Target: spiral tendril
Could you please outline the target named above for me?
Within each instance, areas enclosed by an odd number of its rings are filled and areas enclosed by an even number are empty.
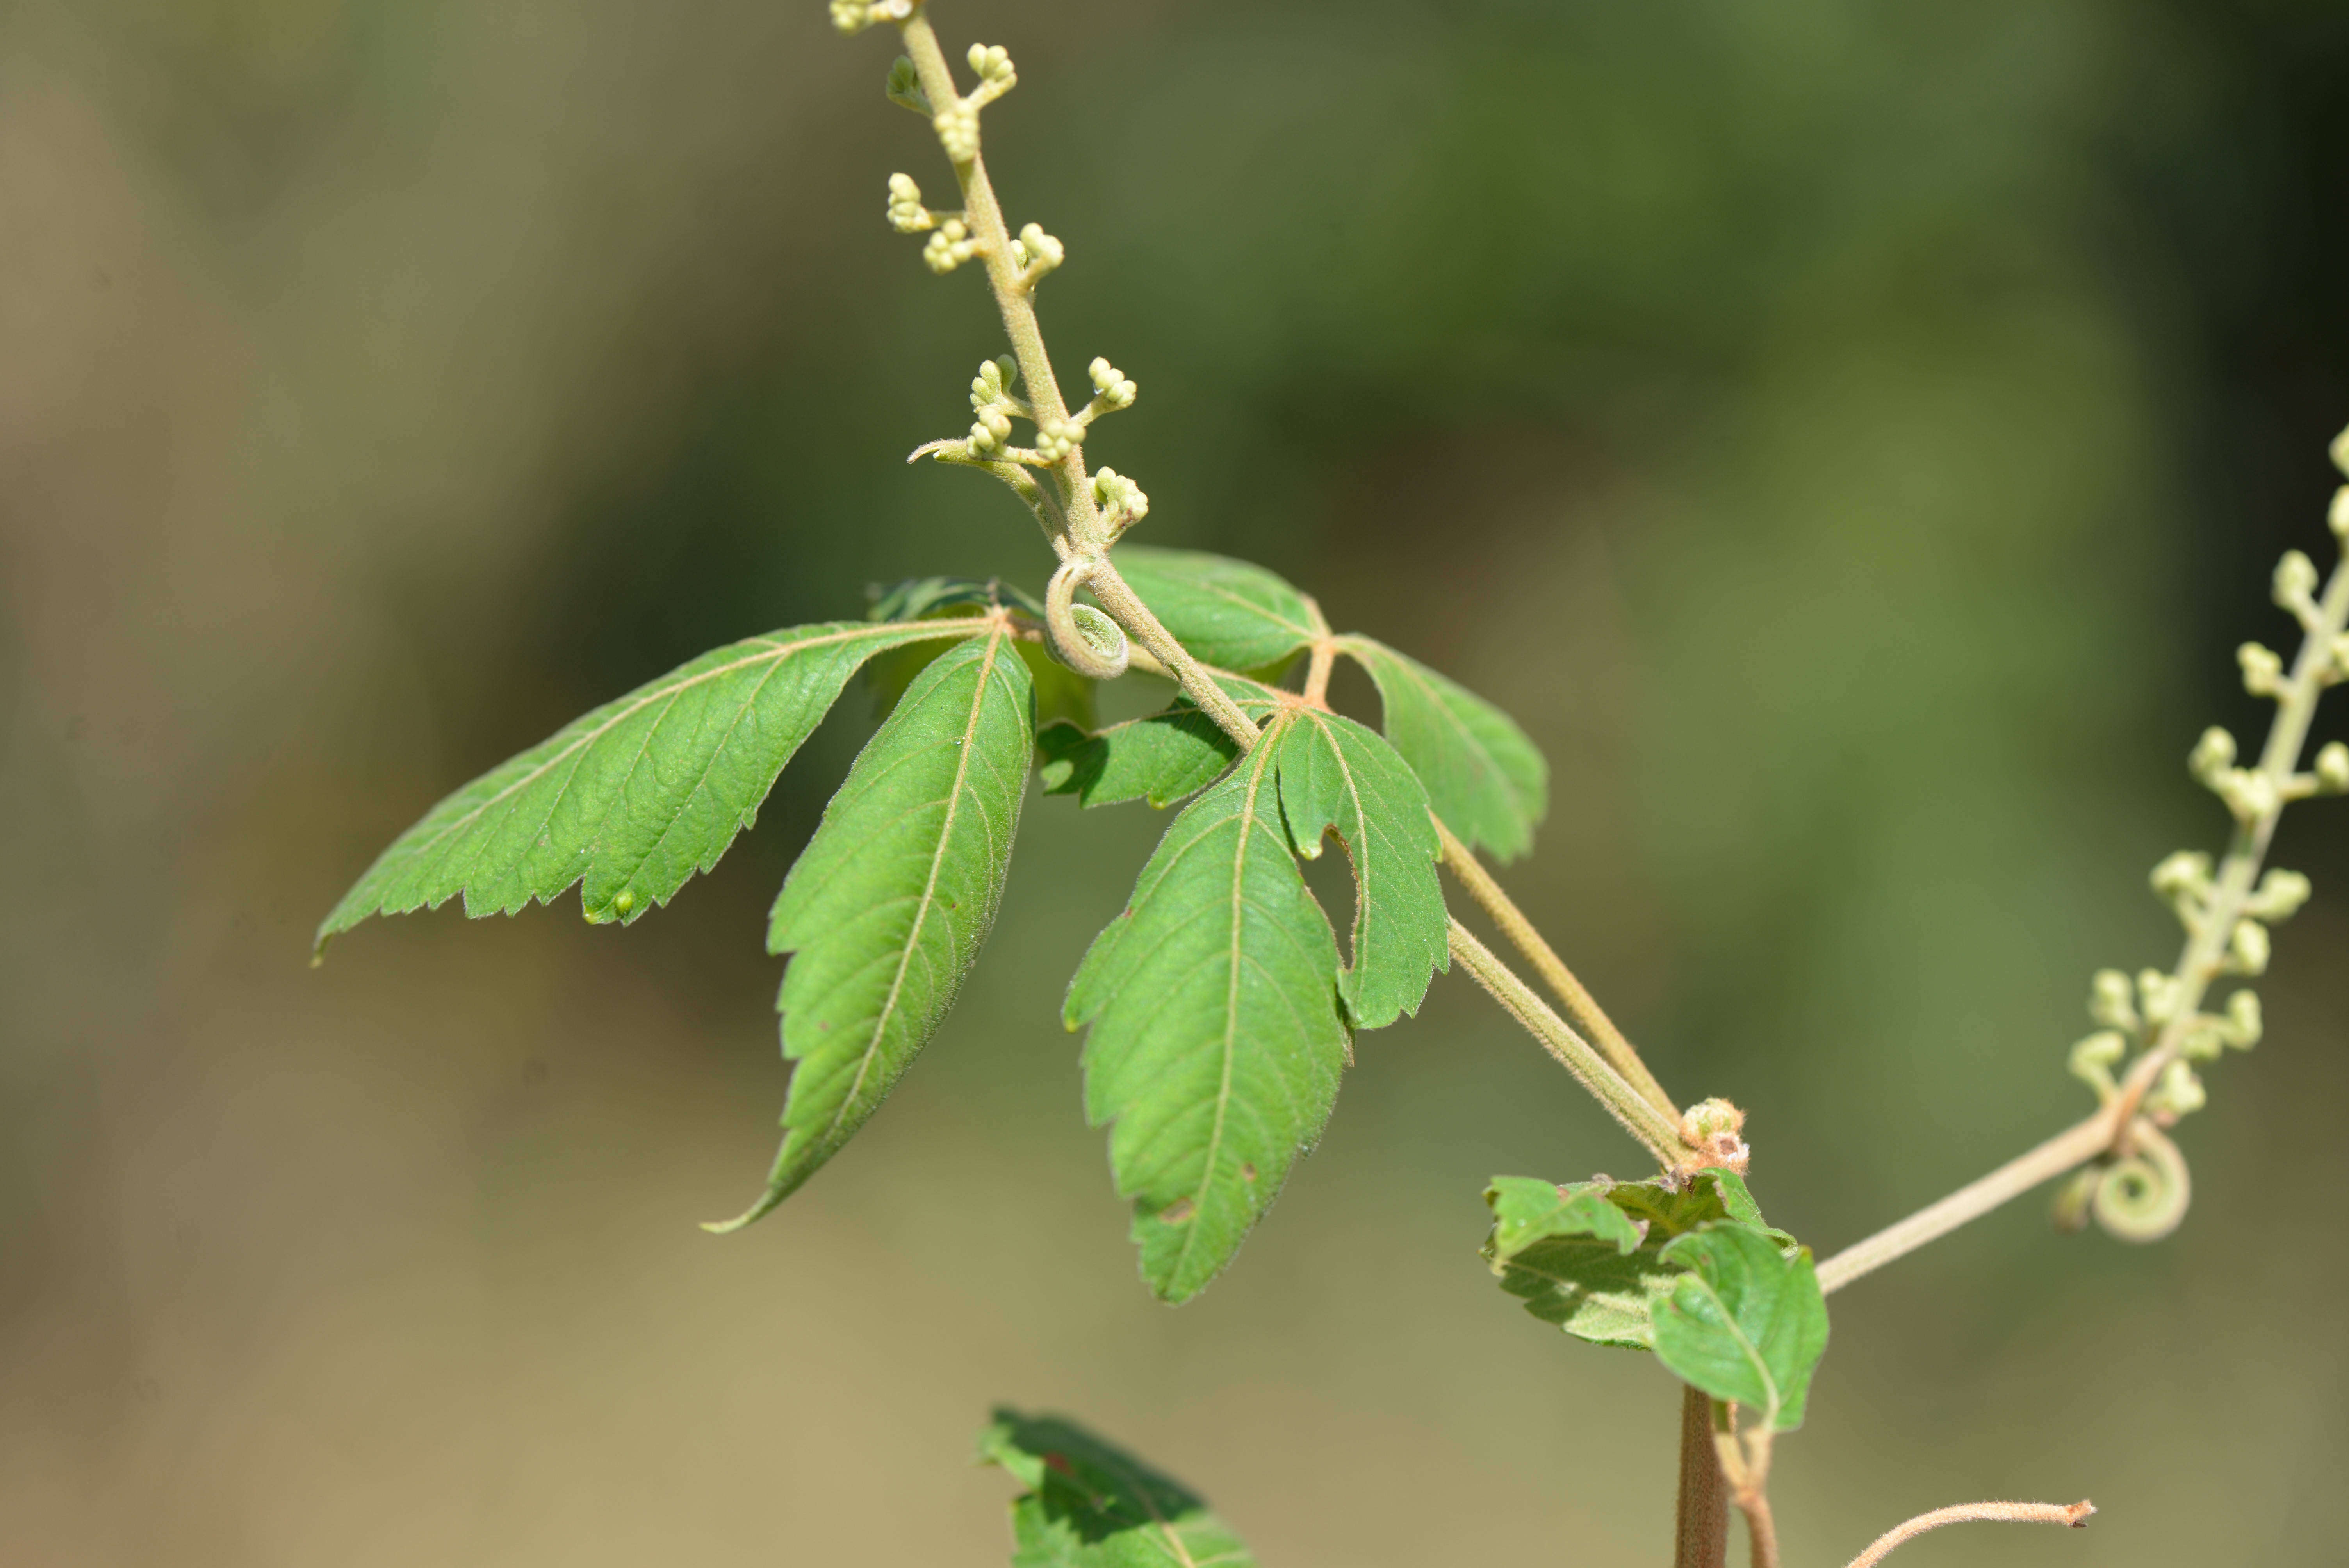
[[[1078,673],[1094,680],[1112,680],[1123,675],[1129,667],[1131,652],[1123,631],[1109,616],[1092,606],[1076,603],[1074,594],[1103,562],[1096,555],[1077,555],[1063,562],[1049,582],[1046,593],[1047,630],[1055,656]]]
[[[2191,1181],[2187,1164],[2175,1144],[2145,1119],[2137,1119],[2131,1127],[2127,1151],[2105,1165],[2096,1176],[2087,1206],[2100,1226],[2118,1240],[2141,1243],[2164,1239],[2180,1225],[2191,1202]]]

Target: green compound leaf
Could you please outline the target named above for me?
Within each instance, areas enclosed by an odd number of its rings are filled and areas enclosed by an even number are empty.
[[[460,892],[469,916],[515,913],[532,901],[546,902],[584,879],[582,907],[590,921],[633,920],[670,897],[695,871],[709,871],[754,816],[778,774],[829,709],[855,669],[877,654],[917,642],[972,636],[992,623],[968,616],[909,624],[817,624],[719,648],[587,715],[443,800],[387,849],[318,928],[317,946],[370,915],[435,907]]]
[[[1759,1227],[1760,1214],[1741,1177],[1724,1170],[1701,1171],[1677,1191],[1658,1182],[1624,1183],[1598,1181],[1561,1186],[1529,1178],[1495,1178],[1485,1195],[1495,1222],[1484,1252],[1505,1291],[1522,1299],[1530,1314],[1590,1343],[1629,1348],[1653,1349],[1652,1315],[1680,1271],[1665,1254],[1670,1243],[1708,1222],[1736,1219]]]
[[[1278,719],[1237,769],[1194,801],[1173,821],[1142,873],[1128,908],[1097,937],[1072,981],[1063,1012],[1068,1026],[1092,1026],[1083,1054],[1089,1120],[1113,1124],[1111,1155],[1118,1192],[1133,1202],[1143,1276],[1162,1300],[1189,1300],[1226,1265],[1327,1121],[1350,1047],[1337,1007],[1335,934],[1304,884],[1281,822],[1272,764],[1287,719]]]
[[[1196,659],[1228,671],[1257,671],[1278,665],[1316,639],[1318,617],[1305,595],[1272,573],[1248,563],[1210,553],[1122,544],[1111,558],[1132,589]]]
[[[1469,848],[1484,848],[1505,861],[1529,850],[1534,829],[1547,813],[1547,764],[1524,731],[1502,710],[1428,666],[1368,637],[1351,634],[1339,640],[1338,647],[1362,665],[1380,691],[1383,710],[1381,729],[1422,779],[1437,814]]]
[[[1423,787],[1393,748],[1357,722],[1325,711],[1300,710],[1281,737],[1277,758],[1281,802],[1296,851],[1309,858],[1319,857],[1325,833],[1335,830],[1348,855],[1358,891],[1348,965],[1338,974],[1339,989],[1357,1029],[1382,1028],[1404,1014],[1415,1014],[1437,970],[1448,968],[1448,916],[1435,871],[1441,850]]]
[[[862,753],[780,893],[770,919],[769,951],[794,954],[780,992],[783,1055],[796,1064],[781,1121],[785,1133],[763,1196],[740,1218],[707,1228],[730,1232],[769,1212],[843,1146],[873,1112],[946,1016],[995,917],[1020,810],[1031,748],[1033,696],[1028,667],[1001,625],[955,646],[923,670]]]
[[[1686,1382],[1716,1399],[1735,1400],[1770,1429],[1787,1430],[1801,1426],[1809,1382],[1828,1340],[1828,1316],[1807,1249],[1787,1257],[1772,1236],[1747,1225],[1723,1220],[1680,1237],[1664,1249],[1663,1262],[1682,1270],[1655,1313],[1654,1348],[1666,1366]]]
[[[999,1409],[979,1440],[979,1460],[1008,1470],[1027,1491],[1012,1506],[1013,1568],[1254,1568],[1255,1559],[1237,1536],[1213,1515],[1195,1493],[1070,1421]]]

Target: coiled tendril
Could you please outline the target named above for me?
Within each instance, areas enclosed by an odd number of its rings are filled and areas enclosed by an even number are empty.
[[[2054,1209],[2055,1222],[2066,1231],[2082,1229],[2091,1216],[2108,1233],[2123,1241],[2142,1243],[2160,1240],[2179,1228],[2191,1202],[2191,1181],[2189,1168],[2177,1146],[2148,1120],[2140,1117],[2132,1123],[2124,1152],[2081,1169],[2058,1196]]]
[[[1063,562],[1049,582],[1045,598],[1047,628],[1055,656],[1082,676],[1098,680],[1115,679],[1127,672],[1131,655],[1126,635],[1114,621],[1098,609],[1075,602],[1074,594],[1103,562],[1097,555],[1078,555]]]

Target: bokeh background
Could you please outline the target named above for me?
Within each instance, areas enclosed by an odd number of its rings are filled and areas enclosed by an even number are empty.
[[[1364,1038],[1327,1140],[1226,1279],[1178,1313],[1140,1288],[1056,1004],[1086,940],[1120,904],[1163,817],[1032,802],[1001,923],[954,1019],[854,1146],[771,1222],[721,1242],[692,1222],[736,1212],[763,1173],[782,1091],[761,915],[869,722],[853,697],[782,779],[754,833],[670,908],[623,933],[557,907],[472,925],[452,910],[365,928],[308,970],[311,925],[382,844],[445,791],[590,706],[723,639],[861,610],[865,583],[944,571],[1041,583],[1049,558],[1025,513],[981,479],[899,460],[968,422],[963,385],[999,336],[976,273],[933,279],[880,218],[890,170],[949,188],[926,128],[882,101],[887,38],[837,39],[816,0],[21,0],[0,13],[0,1558],[19,1565],[999,1563],[1008,1483],[967,1459],[991,1401],[1069,1412],[1206,1491],[1274,1565],[1663,1559],[1678,1399],[1651,1359],[1569,1343],[1504,1299],[1476,1258],[1488,1175],[1626,1173],[1635,1151],[1456,976],[1409,1024]],[[999,187],[1070,245],[1042,304],[1064,376],[1106,353],[1144,388],[1092,449],[1150,490],[1149,536],[1253,556],[1511,707],[1554,762],[1552,818],[1510,883],[1686,1099],[1720,1092],[1751,1109],[1755,1187],[1774,1219],[1832,1251],[2075,1119],[2088,1099],[2061,1068],[2095,966],[2168,963],[2178,938],[2144,872],[2224,827],[2180,765],[2201,725],[2261,722],[2232,681],[2237,641],[2288,638],[2265,578],[2287,544],[2329,558],[2324,443],[2349,418],[2349,15],[2331,0],[1987,0],[1981,4],[939,0],[947,37],[1008,43],[1023,83],[988,119]],[[2265,1046],[2212,1072],[2213,1106],[2181,1132],[2199,1185],[2185,1232],[2150,1249],[2051,1234],[2036,1197],[1842,1295],[1808,1429],[1783,1445],[1776,1491],[1790,1563],[1836,1563],[1911,1511],[1986,1494],[2097,1501],[2090,1532],[1952,1531],[1907,1550],[1914,1565],[2330,1563],[2349,1523],[2349,1260],[2337,1191],[2349,1024],[2349,810],[2295,810],[2279,857],[2316,875],[2320,901],[2281,935]]]

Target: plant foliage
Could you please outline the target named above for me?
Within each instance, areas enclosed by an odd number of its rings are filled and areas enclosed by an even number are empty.
[[[979,1439],[979,1459],[1009,1471],[1027,1491],[1011,1505],[1012,1568],[1254,1568],[1255,1560],[1238,1538],[1209,1511],[1198,1495],[1082,1429],[1062,1418],[1026,1417],[1000,1408]]]

